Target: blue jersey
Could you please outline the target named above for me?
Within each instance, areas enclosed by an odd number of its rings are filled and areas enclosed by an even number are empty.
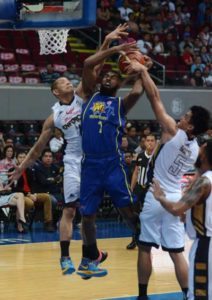
[[[83,105],[82,112],[82,145],[83,151],[85,155],[98,156],[105,156],[119,154],[121,153],[120,148],[121,143],[124,132],[125,121],[126,122],[123,103],[122,99],[119,97],[112,97],[103,95],[97,91],[88,102]]]

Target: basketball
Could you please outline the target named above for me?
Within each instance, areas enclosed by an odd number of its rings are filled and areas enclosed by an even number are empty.
[[[141,52],[137,51],[131,51],[133,52],[129,52],[124,55],[120,55],[118,62],[118,66],[120,70],[123,74],[126,74],[127,70],[126,70],[128,65],[129,65],[128,61],[130,61],[130,62],[134,60],[138,61],[141,64],[145,64],[145,60],[143,54]]]

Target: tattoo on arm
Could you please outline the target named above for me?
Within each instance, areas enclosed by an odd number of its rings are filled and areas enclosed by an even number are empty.
[[[191,186],[187,192],[185,194],[180,201],[184,202],[185,203],[190,207],[194,206],[194,204],[199,203],[205,201],[209,194],[211,189],[211,185],[209,180],[208,178],[203,176],[204,177],[199,177]]]

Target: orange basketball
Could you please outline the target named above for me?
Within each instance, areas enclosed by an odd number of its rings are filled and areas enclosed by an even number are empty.
[[[126,69],[129,64],[128,65],[128,61],[130,62],[134,60],[135,60],[142,64],[145,64],[145,60],[143,54],[141,52],[137,51],[131,51],[133,52],[129,52],[124,55],[120,55],[118,62],[118,64],[120,71],[124,74],[126,74]]]

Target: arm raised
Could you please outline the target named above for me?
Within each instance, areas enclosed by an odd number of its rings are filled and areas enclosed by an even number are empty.
[[[157,120],[161,126],[163,130],[163,132],[167,133],[173,136],[176,134],[177,129],[175,120],[169,115],[167,113],[163,104],[161,100],[159,91],[155,84],[151,78],[147,70],[143,65],[142,67],[141,76],[144,88],[151,105]]]

